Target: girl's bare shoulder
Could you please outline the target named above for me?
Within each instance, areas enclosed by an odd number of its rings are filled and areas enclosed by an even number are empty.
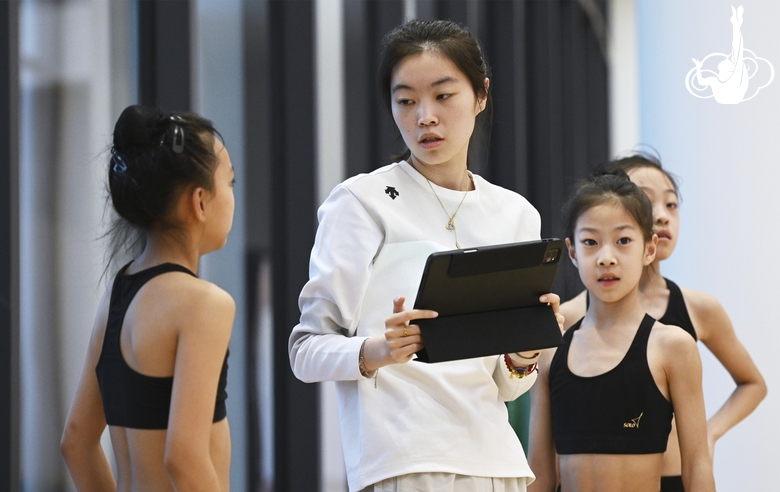
[[[662,354],[673,358],[680,357],[687,357],[694,353],[698,354],[696,342],[683,328],[675,325],[668,325],[657,321],[654,325],[648,342],[651,346],[660,350]]]
[[[717,316],[726,313],[721,304],[713,295],[706,292],[683,287],[680,287],[687,307],[695,316],[706,317],[714,315]]]
[[[724,337],[728,338],[733,336],[734,329],[730,318],[721,303],[712,295],[702,291],[686,288],[681,288],[684,300],[699,339],[706,344],[711,344],[714,339]]]
[[[172,320],[177,325],[185,325],[189,326],[207,321],[212,325],[215,320],[224,319],[229,320],[231,325],[235,310],[235,302],[229,293],[212,282],[181,272],[171,272],[153,279],[146,287],[143,301],[159,306],[159,314]]]

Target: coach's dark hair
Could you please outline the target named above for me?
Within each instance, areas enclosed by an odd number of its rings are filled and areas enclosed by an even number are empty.
[[[575,244],[574,237],[576,223],[580,216],[592,208],[604,204],[614,204],[622,206],[634,219],[640,227],[645,243],[653,238],[653,226],[652,205],[644,192],[631,181],[625,171],[614,168],[596,171],[588,180],[582,182],[564,207],[565,235]]]
[[[143,246],[146,231],[153,229],[170,230],[178,226],[170,220],[170,213],[182,191],[191,185],[211,190],[214,184],[213,178],[218,161],[214,151],[214,138],[219,135],[211,121],[193,113],[183,112],[164,113],[157,108],[133,105],[126,108],[119,117],[114,128],[113,143],[107,169],[108,197],[116,214],[107,235],[110,240],[109,263],[123,250],[138,252]]]
[[[490,77],[490,70],[478,41],[466,27],[447,20],[409,20],[387,33],[383,40],[377,75],[377,86],[380,97],[387,110],[392,113],[391,82],[394,69],[406,57],[427,52],[436,52],[447,58],[460,70],[465,74],[477,97],[487,97],[485,110],[486,116],[482,126],[488,127],[492,114],[492,100],[485,86],[485,79]],[[408,159],[411,152],[407,149],[399,158]]]

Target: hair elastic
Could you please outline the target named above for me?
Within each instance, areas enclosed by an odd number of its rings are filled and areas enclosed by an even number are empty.
[[[125,174],[127,167],[123,160],[114,149],[112,152],[112,158],[113,166],[112,168],[115,173],[121,174]]]

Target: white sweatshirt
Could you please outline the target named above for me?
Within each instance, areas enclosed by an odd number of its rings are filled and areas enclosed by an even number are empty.
[[[358,367],[358,353],[365,337],[384,336],[386,318],[392,314],[394,297],[405,296],[407,310],[412,308],[427,257],[432,252],[456,249],[454,232],[445,228],[450,215],[461,205],[455,218],[459,245],[464,248],[538,239],[540,234],[540,215],[524,197],[472,175],[475,189],[466,193],[432,185],[442,204],[437,199],[425,178],[404,160],[352,178],[337,186],[318,210],[319,225],[310,261],[310,278],[300,294],[301,319],[289,338],[289,354],[294,375],[304,382],[336,381],[342,439],[350,492],[390,477],[419,472],[447,472],[465,475],[499,477],[533,477],[519,440],[509,424],[505,401],[513,400],[530,388],[537,375],[512,380],[501,356],[431,364],[414,361],[380,368],[376,380],[362,377]]]

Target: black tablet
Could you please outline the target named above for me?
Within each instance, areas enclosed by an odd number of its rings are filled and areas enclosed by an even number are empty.
[[[555,347],[561,343],[562,337],[552,308],[539,302],[540,295],[551,292],[559,263],[565,252],[565,243],[559,239],[540,240],[433,253],[428,257],[414,307],[418,309],[430,309],[438,312],[440,317],[412,321],[420,327],[425,348],[417,354],[416,360],[423,362],[438,362]]]

